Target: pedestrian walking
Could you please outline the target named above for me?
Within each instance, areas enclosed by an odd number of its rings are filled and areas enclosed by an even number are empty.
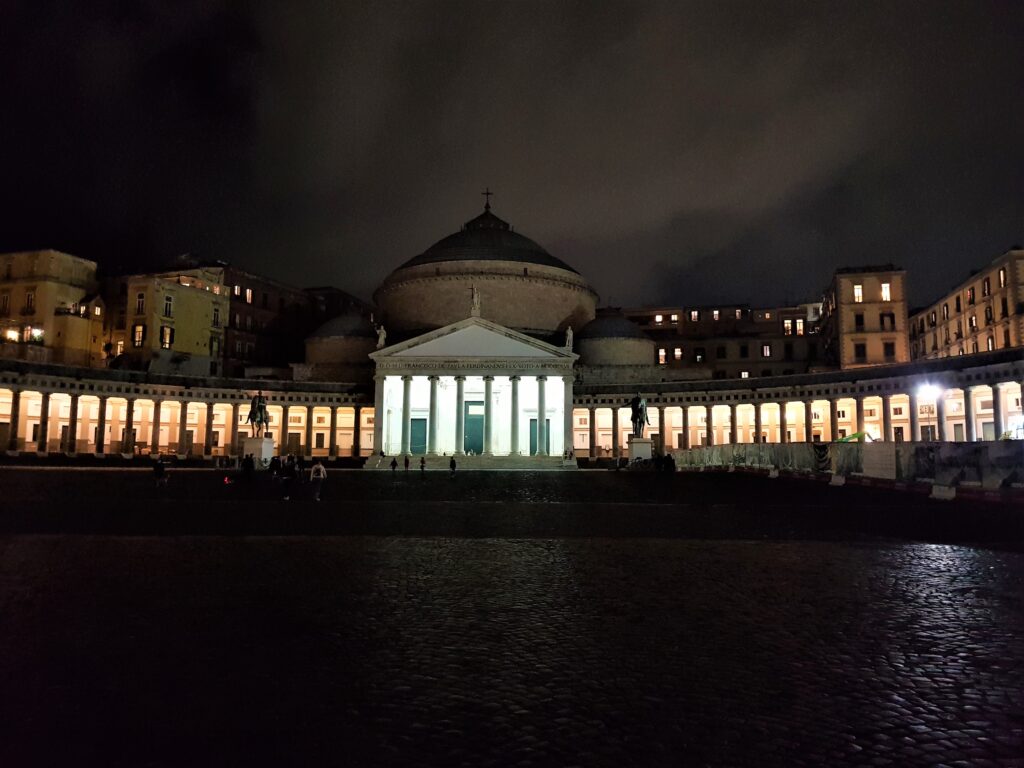
[[[425,457],[421,456],[420,463],[420,468],[422,474],[425,470],[426,464]]]
[[[289,456],[287,461],[282,468],[282,475],[284,491],[283,500],[290,500],[290,496],[292,492],[292,488],[296,478],[297,467],[293,456]]]
[[[456,471],[457,466],[455,457],[453,454],[449,463],[450,473],[450,477],[454,478]]]
[[[167,485],[167,477],[166,468],[163,463],[162,458],[158,456],[153,465],[153,475],[155,484],[158,489]]]
[[[310,471],[310,480],[312,487],[313,499],[319,503],[322,486],[327,477],[326,469],[320,460],[317,458]]]
[[[404,469],[407,473],[410,467],[410,459],[409,455],[405,455],[404,460]]]
[[[390,462],[390,467],[393,473],[396,471],[398,466],[397,457],[393,457],[391,463]]]

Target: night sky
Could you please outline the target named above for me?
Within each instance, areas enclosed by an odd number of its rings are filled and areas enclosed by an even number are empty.
[[[1024,2],[666,2],[267,2],[263,3],[0,0],[0,251],[53,247],[123,268],[148,268],[183,252],[226,261],[300,285],[333,284],[367,298],[387,273],[480,212],[484,186],[494,189],[493,211],[588,276],[606,304],[801,302],[816,297],[837,265],[895,262],[909,270],[912,303],[926,302],[1024,238]]]

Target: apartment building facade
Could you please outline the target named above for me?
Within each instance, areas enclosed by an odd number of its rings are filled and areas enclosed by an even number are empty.
[[[823,296],[821,328],[826,364],[843,370],[862,367],[908,362],[910,358],[908,338],[908,316],[905,286],[906,272],[890,264],[880,266],[848,267],[837,270]]]

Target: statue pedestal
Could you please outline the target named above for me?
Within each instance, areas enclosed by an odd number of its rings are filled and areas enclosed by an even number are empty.
[[[637,459],[650,460],[653,455],[652,447],[653,443],[652,439],[633,436],[628,436],[628,455],[630,462]]]
[[[256,469],[261,470],[266,469],[274,455],[274,443],[272,439],[268,438],[257,438],[251,437],[245,439],[243,443],[243,457],[252,454]]]

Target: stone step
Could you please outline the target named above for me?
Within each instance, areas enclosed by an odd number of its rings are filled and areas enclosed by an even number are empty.
[[[560,456],[456,456],[457,471],[516,470],[543,471],[555,471],[576,470],[578,466],[575,460],[567,460]],[[398,471],[404,471],[403,457],[376,457],[372,456],[367,458],[362,468],[372,470],[389,471],[392,458],[398,458]],[[429,470],[448,470],[451,456],[427,456],[425,467]],[[410,455],[410,471],[419,470],[420,456]]]

